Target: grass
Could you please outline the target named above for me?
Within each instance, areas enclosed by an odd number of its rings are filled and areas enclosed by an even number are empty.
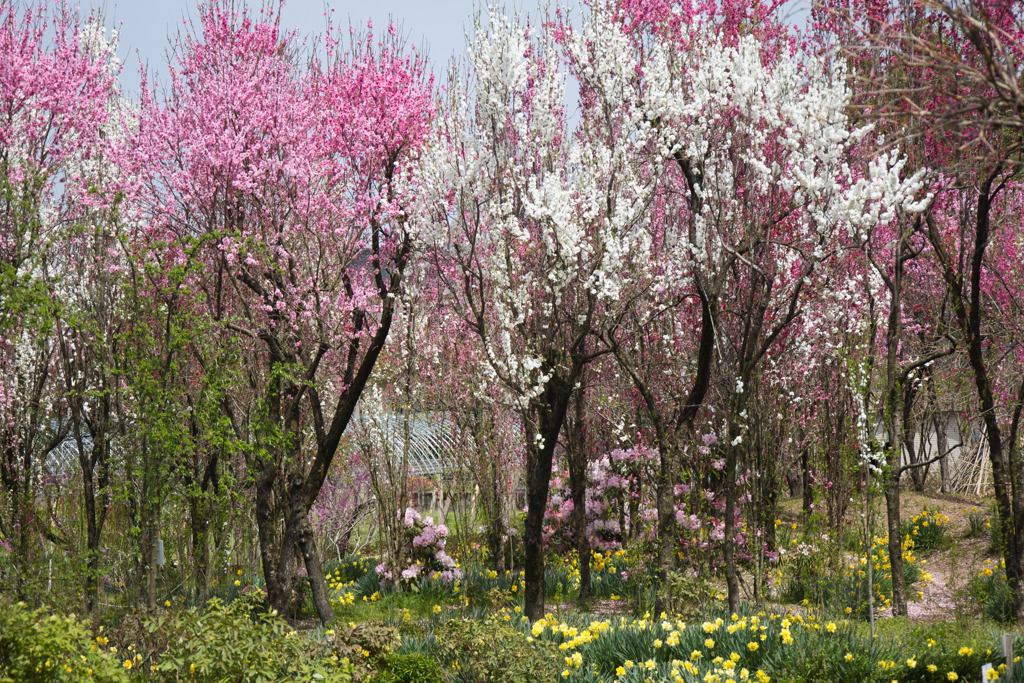
[[[964,535],[965,538],[981,538],[986,537],[989,533],[990,523],[988,514],[983,513],[971,513],[968,517],[968,527]]]
[[[886,538],[877,536],[866,553],[856,534],[847,534],[846,543],[858,542],[844,551],[809,524],[785,522],[776,527],[780,544],[795,550],[772,573],[780,572],[776,586],[789,586],[791,606],[770,602],[745,607],[735,617],[723,611],[724,601],[708,600],[703,611],[689,610],[688,616],[643,614],[641,605],[649,605],[650,573],[642,558],[619,553],[594,556],[591,566],[596,612],[581,612],[576,606],[580,566],[575,558],[549,558],[545,584],[550,613],[534,624],[523,618],[523,577],[518,571],[501,573],[476,565],[464,567],[464,576],[453,585],[427,579],[401,591],[383,588],[372,558],[356,554],[324,564],[337,620],[326,628],[311,628],[298,635],[321,648],[333,647],[338,657],[364,652],[351,641],[335,642],[357,626],[369,634],[393,633],[401,636],[361,663],[368,676],[378,670],[398,678],[401,666],[425,665],[424,656],[442,669],[444,681],[472,680],[472,672],[502,670],[502,681],[516,682],[513,666],[528,644],[531,655],[542,659],[525,680],[573,683],[639,683],[647,681],[740,681],[872,683],[962,681],[978,682],[982,663],[1000,664],[997,621],[1005,617],[1005,581],[996,564],[978,574],[982,543],[952,544],[952,537],[989,535],[986,517],[964,514],[953,524],[941,506],[925,503],[903,524],[904,569],[911,584],[924,574],[914,554],[927,551],[929,561],[938,555],[965,573],[962,603],[976,604],[978,620],[959,610],[954,619],[929,623],[879,616],[873,641],[866,621],[865,578],[858,557],[873,564],[880,608],[891,592]],[[216,592],[226,603],[261,586],[260,577],[241,574],[222,582]],[[446,634],[465,634],[456,659]],[[795,549],[816,543],[813,556],[798,555]],[[1013,681],[1024,681],[1024,666],[1017,666]],[[1024,652],[1024,640],[1018,641],[1017,652]]]

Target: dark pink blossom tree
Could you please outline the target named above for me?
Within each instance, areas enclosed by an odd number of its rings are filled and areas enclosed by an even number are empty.
[[[930,168],[934,202],[924,217],[924,230],[951,307],[951,331],[967,359],[990,454],[997,507],[1003,533],[1002,548],[1017,621],[1024,619],[1024,497],[1018,496],[1024,477],[1019,450],[1020,417],[1024,408],[1024,384],[1019,383],[1014,365],[1021,341],[1013,332],[1015,290],[1013,280],[999,275],[1014,269],[1003,258],[1011,252],[1020,189],[1018,177],[1023,149],[1017,132],[1021,127],[1019,65],[1024,52],[1024,26],[1017,3],[984,0],[930,1],[908,5],[887,2],[823,3],[817,10],[817,23],[847,49],[866,95],[862,110],[884,130],[906,138],[920,166]]]
[[[332,614],[308,512],[328,474],[339,444],[389,333],[415,237],[406,218],[406,197],[415,180],[414,163],[431,117],[430,80],[419,57],[404,55],[394,29],[382,39],[353,37],[350,52],[343,52],[335,33],[329,32],[322,62],[299,57],[294,37],[280,34],[276,14],[254,16],[227,3],[203,4],[197,32],[180,35],[175,42],[169,82],[162,96],[145,87],[138,135],[128,153],[135,182],[127,189],[143,239],[152,245],[151,256],[170,270],[187,266],[195,274],[182,291],[216,323],[218,343],[240,347],[247,364],[246,380],[222,404],[239,442],[245,443],[249,471],[254,479],[261,560],[271,605],[282,611],[290,599],[298,561],[305,564],[318,614],[325,623]]]

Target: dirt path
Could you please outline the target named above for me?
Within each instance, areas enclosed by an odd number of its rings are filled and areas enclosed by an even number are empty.
[[[914,552],[923,562],[921,568],[930,574],[932,581],[919,581],[908,588],[908,618],[915,621],[946,621],[955,619],[958,605],[972,613],[977,606],[969,603],[962,592],[967,583],[981,571],[987,560],[998,561],[986,552],[989,542],[987,538],[964,538],[969,526],[969,516],[973,514],[988,514],[990,500],[938,494],[926,494],[904,491],[901,496],[904,522],[925,509],[942,512],[948,519],[946,532],[952,541],[950,546],[934,551]],[[887,610],[881,614],[888,616],[892,613]],[[919,590],[922,594],[921,599],[916,597]]]
[[[923,568],[932,576],[932,582],[919,582],[920,589],[923,594],[921,599],[909,602],[908,607],[908,618],[915,620],[935,621],[953,619],[955,614],[955,597],[954,592],[950,585],[950,574],[952,570],[948,561],[937,553],[933,553]]]

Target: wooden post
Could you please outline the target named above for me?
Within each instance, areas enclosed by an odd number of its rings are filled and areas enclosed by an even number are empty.
[[[1006,667],[1006,680],[1012,680],[1013,668],[1013,635],[1007,633],[1001,635],[1000,644]]]

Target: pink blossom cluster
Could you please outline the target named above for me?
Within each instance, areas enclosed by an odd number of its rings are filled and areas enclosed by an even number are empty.
[[[398,583],[406,586],[411,585],[424,578],[436,579],[448,584],[462,577],[462,572],[457,563],[446,551],[446,540],[449,534],[447,526],[443,524],[435,524],[431,516],[422,517],[413,507],[407,507],[402,515],[406,541],[402,553],[403,563],[408,562],[407,566],[400,570],[393,568],[386,562],[379,563],[375,568],[376,573],[382,577],[384,583]]]
[[[628,538],[643,538],[653,545],[657,514],[654,483],[659,459],[658,450],[640,445],[625,449],[617,449],[591,463],[588,472],[586,503],[586,527],[591,548],[603,550],[615,550],[624,546]],[[699,563],[709,559],[717,563],[725,538],[725,499],[712,488],[696,486],[690,483],[676,483],[673,488],[676,537],[684,559],[689,563]],[[551,491],[545,516],[544,539],[548,546],[564,551],[574,546],[573,502],[570,496],[568,473],[556,471],[551,481]],[[734,539],[739,559],[749,559],[748,532],[744,532],[741,510],[738,504],[734,510]],[[719,441],[713,432],[703,435],[698,451],[699,459],[709,471],[720,477],[721,468],[711,456],[709,448]],[[738,500],[741,504],[750,500],[752,494],[745,489],[750,479],[749,471],[737,476]]]
[[[592,549],[615,550],[623,546],[626,535],[635,532],[648,535],[652,533],[651,521],[655,515],[654,501],[647,486],[658,457],[658,451],[641,445],[625,449],[616,449],[590,464],[587,474],[586,513],[587,532]],[[572,514],[575,507],[570,494],[568,472],[556,472],[551,481],[551,492],[545,518],[544,540],[546,544],[564,549],[573,546]],[[625,512],[634,507],[637,512],[635,519]]]

